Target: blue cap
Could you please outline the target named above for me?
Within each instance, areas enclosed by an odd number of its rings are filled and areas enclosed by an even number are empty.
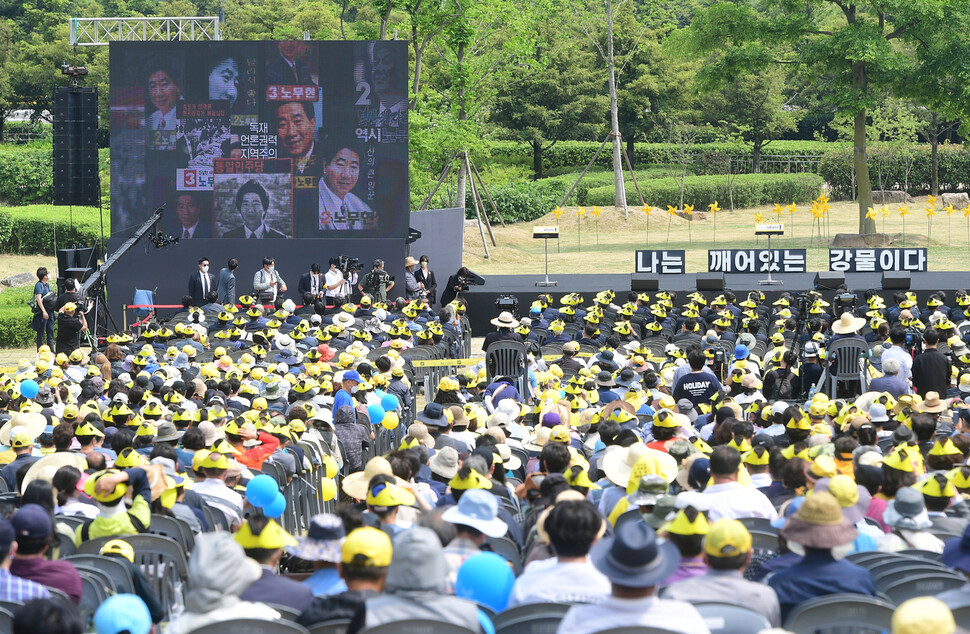
[[[11,517],[11,522],[16,537],[28,540],[37,540],[47,538],[53,531],[52,519],[49,512],[38,504],[25,504]]]
[[[97,634],[119,634],[126,631],[130,634],[148,634],[152,626],[152,620],[148,608],[141,598],[133,594],[119,594],[109,598],[100,605],[94,615],[94,626]]]
[[[355,370],[350,370],[344,372],[342,376],[342,381],[346,381],[351,380],[355,381],[359,383],[363,381],[362,380],[360,374]]]

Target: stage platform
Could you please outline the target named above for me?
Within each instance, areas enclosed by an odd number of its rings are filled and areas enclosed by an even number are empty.
[[[587,302],[591,301],[592,295],[601,290],[613,289],[621,299],[631,290],[631,274],[550,274],[550,280],[559,282],[557,286],[545,288],[535,286],[536,282],[545,279],[540,275],[493,275],[485,277],[486,285],[473,287],[463,295],[469,303],[468,314],[471,320],[474,335],[481,336],[494,329],[488,322],[498,314],[495,303],[500,295],[512,295],[518,299],[518,316],[526,315],[532,302],[539,293],[547,292],[556,299],[568,293],[577,292],[587,295]],[[731,290],[739,296],[752,290],[761,290],[771,301],[784,291],[795,294],[815,288],[816,272],[802,273],[772,274],[773,279],[783,281],[782,285],[761,285],[760,281],[766,278],[766,274],[724,274],[724,288]],[[921,304],[928,294],[940,290],[947,292],[948,303],[951,303],[956,290],[970,287],[970,272],[962,271],[912,273],[910,290],[916,292]],[[850,290],[859,294],[862,302],[862,293],[868,289],[875,289],[888,299],[896,290],[882,290],[882,273],[845,273],[845,281]],[[695,290],[697,276],[693,274],[659,275],[659,289],[677,293],[676,305],[684,303],[683,294]],[[834,291],[821,291],[827,300],[834,296]],[[704,291],[707,296],[714,297],[719,291]]]

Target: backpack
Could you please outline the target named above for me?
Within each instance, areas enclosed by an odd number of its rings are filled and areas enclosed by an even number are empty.
[[[763,395],[770,400],[787,400],[793,397],[793,386],[792,381],[795,375],[790,371],[786,369],[784,375],[773,384],[771,394]]]

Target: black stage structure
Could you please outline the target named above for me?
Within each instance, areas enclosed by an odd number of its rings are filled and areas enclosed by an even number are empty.
[[[481,336],[495,328],[488,322],[500,312],[495,303],[502,296],[512,296],[518,300],[517,317],[527,316],[531,303],[539,293],[549,293],[556,300],[569,293],[575,292],[584,294],[588,306],[592,301],[593,295],[600,290],[611,289],[617,293],[616,304],[625,303],[625,294],[631,291],[633,277],[629,274],[556,274],[557,287],[539,289],[534,285],[541,277],[533,275],[485,275],[485,285],[472,287],[461,295],[468,301],[468,311],[474,335]],[[771,302],[784,292],[795,294],[816,288],[816,272],[775,274],[775,278],[784,282],[779,286],[769,286],[758,284],[765,274],[725,274],[723,288],[732,291],[739,296],[753,290],[761,290]],[[916,293],[921,305],[930,293],[944,290],[951,304],[956,290],[970,287],[970,273],[963,271],[911,272],[909,289]],[[888,300],[899,288],[883,289],[883,273],[845,273],[845,282],[851,292],[857,293],[862,303],[864,290],[874,289]],[[711,274],[657,275],[657,289],[678,293],[675,304],[680,305],[686,302],[684,295],[697,289],[697,275],[708,278]],[[821,290],[824,299],[829,302],[837,293],[833,290]],[[718,295],[719,290],[702,290],[708,298]],[[653,296],[656,291],[643,291]]]

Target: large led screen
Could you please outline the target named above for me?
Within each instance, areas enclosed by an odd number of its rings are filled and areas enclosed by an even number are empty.
[[[402,238],[407,235],[409,208],[407,165],[407,50],[404,41],[368,42],[275,41],[271,42],[121,42],[110,45],[111,187],[112,233],[116,235],[141,224],[155,208],[165,204],[165,231],[185,239],[236,239]]]

